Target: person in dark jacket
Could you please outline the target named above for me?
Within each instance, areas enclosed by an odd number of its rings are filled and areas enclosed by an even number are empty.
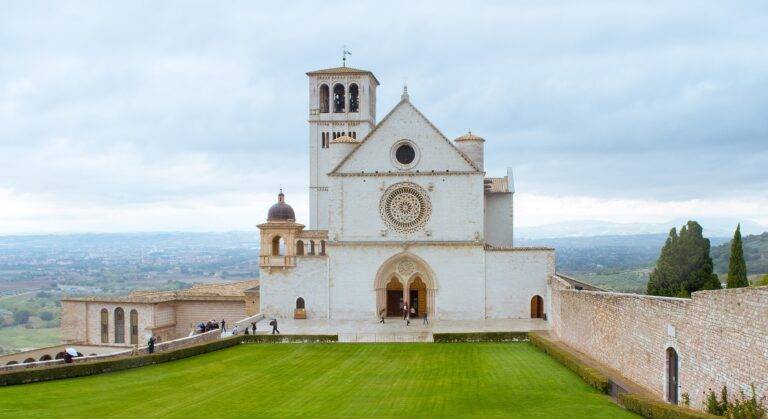
[[[252,327],[252,334],[256,334],[257,323],[255,322],[253,322],[251,323]]]
[[[225,324],[225,320],[223,318],[221,322],[221,327],[222,333],[226,332]]]
[[[154,353],[154,350],[156,339],[153,334],[149,339],[147,345],[148,349],[148,353],[150,354]]]
[[[277,327],[277,321],[276,319],[272,319],[269,324],[272,326],[272,334],[280,334],[280,333]]]

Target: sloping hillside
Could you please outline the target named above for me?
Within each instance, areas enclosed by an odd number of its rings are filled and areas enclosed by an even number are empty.
[[[768,231],[758,235],[750,235],[743,237],[743,246],[748,274],[757,274],[768,273]],[[727,273],[730,254],[730,240],[729,242],[716,246],[711,249],[711,254],[714,264],[716,273]]]

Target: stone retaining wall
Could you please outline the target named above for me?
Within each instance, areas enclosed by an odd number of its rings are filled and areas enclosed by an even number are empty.
[[[217,329],[208,332],[161,343],[155,344],[155,352],[166,352],[219,339],[221,335],[221,331]],[[115,348],[114,352],[105,354],[77,357],[73,359],[73,363],[80,363],[106,360],[124,357],[132,356],[133,352],[133,348]],[[65,363],[64,359],[55,359],[55,360],[24,363],[0,366],[0,373],[25,369],[34,368],[46,367]],[[148,350],[147,346],[138,347],[137,355],[144,355],[148,354]],[[79,349],[76,345],[74,349]]]
[[[705,394],[710,388],[717,391],[725,384],[732,393],[748,389],[753,382],[759,393],[768,395],[768,287],[734,289],[697,292],[689,299],[657,297],[605,292],[576,291],[555,277],[550,281],[552,294],[551,317],[554,334],[566,344],[617,370],[663,399],[666,399],[667,371],[666,348],[675,348],[679,357],[679,394],[688,393],[693,408],[701,408]]]

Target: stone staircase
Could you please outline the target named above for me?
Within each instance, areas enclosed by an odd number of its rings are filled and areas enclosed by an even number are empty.
[[[398,342],[420,342],[424,343],[429,342],[433,342],[433,333],[426,331],[418,331],[416,332],[379,333],[367,333],[363,332],[347,333],[339,333],[338,338],[338,342],[355,343],[375,343]]]

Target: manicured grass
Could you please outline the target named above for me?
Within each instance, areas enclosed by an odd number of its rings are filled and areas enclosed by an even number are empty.
[[[609,399],[584,383],[573,373],[527,343],[459,343],[455,344],[249,344],[168,363],[95,376],[0,388],[0,417],[136,417],[159,416],[190,417],[293,417],[431,417],[435,416],[605,418],[634,417]]]

